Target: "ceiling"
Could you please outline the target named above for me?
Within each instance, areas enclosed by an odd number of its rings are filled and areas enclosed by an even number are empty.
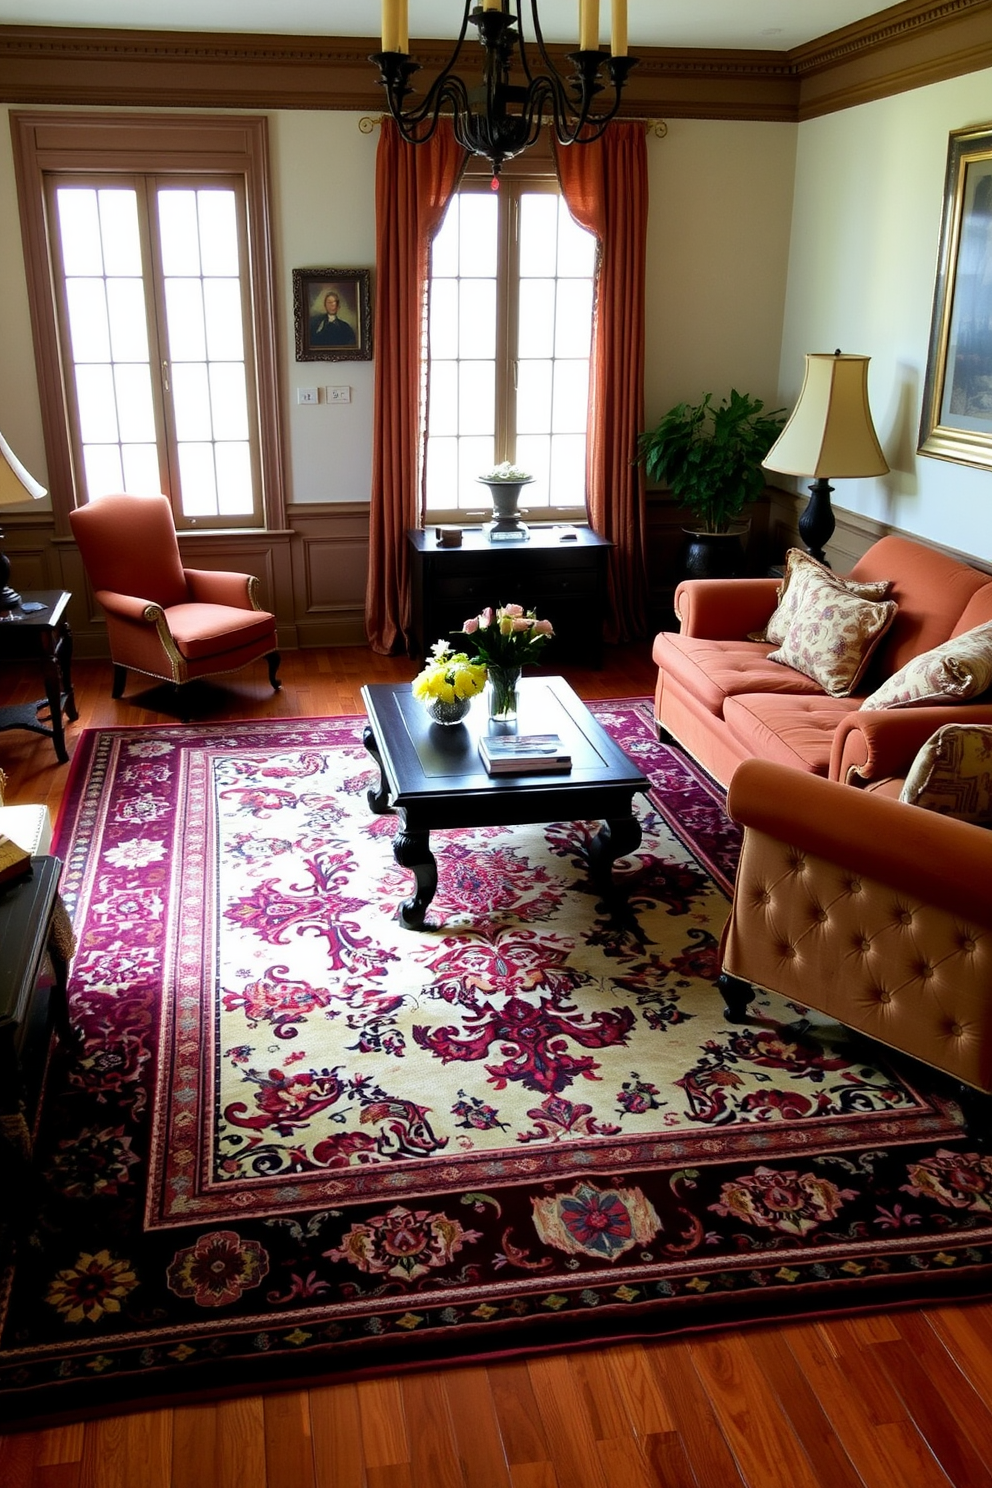
[[[377,35],[382,11],[378,0],[0,0],[0,24],[279,34],[355,36]],[[633,52],[637,46],[787,50],[858,21],[879,11],[877,0],[687,0],[628,0],[630,45]],[[451,38],[462,17],[460,0],[409,0],[410,38]],[[540,22],[547,41],[567,43],[577,38],[578,0],[540,0]],[[609,34],[610,0],[601,0],[601,38],[605,44]],[[529,0],[524,0],[525,15],[530,13]]]

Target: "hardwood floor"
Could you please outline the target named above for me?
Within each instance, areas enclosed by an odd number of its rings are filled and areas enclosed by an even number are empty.
[[[205,1404],[161,1408],[0,1437],[0,1488],[896,1488],[992,1488],[992,1303],[972,1303],[756,1327],[424,1371]],[[271,694],[262,665],[197,691],[195,716],[214,719],[359,713],[362,682],[413,677],[415,663],[352,649],[287,653],[281,693]],[[67,728],[69,750],[82,727],[175,721],[168,693],[132,678],[124,701],[110,699],[110,664],[78,663],[73,671],[80,720]],[[57,765],[50,741],[25,732],[0,734],[0,765],[8,774],[7,801],[46,801],[56,813],[69,766]],[[648,646],[609,648],[603,672],[568,670],[568,678],[583,697],[647,695],[655,685]],[[37,679],[26,669],[5,668],[0,676],[0,698],[21,703],[39,695]]]

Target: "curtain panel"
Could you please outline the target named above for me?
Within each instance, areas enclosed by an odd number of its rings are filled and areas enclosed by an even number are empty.
[[[419,476],[422,430],[422,351],[428,290],[430,245],[466,162],[465,152],[456,144],[450,124],[442,120],[431,140],[414,146],[403,141],[393,119],[382,119],[376,164],[376,277],[374,322],[375,368],[372,482],[370,512],[369,563],[365,615],[369,643],[375,651],[386,655],[405,650],[410,629],[410,583],[406,532],[420,521]]]
[[[637,459],[637,442],[644,425],[645,298],[647,214],[648,204],[646,125],[636,122],[613,122],[597,143],[554,147],[562,193],[573,217],[598,238],[600,255],[593,324],[587,450],[587,508],[591,528],[614,544],[608,567],[608,613],[604,639],[613,643],[643,638],[648,632],[644,469]]]

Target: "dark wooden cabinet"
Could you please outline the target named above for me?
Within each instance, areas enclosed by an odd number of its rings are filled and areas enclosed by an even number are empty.
[[[415,654],[422,657],[436,640],[445,639],[485,607],[517,603],[551,621],[556,635],[543,654],[542,663],[553,665],[564,661],[598,667],[602,665],[602,632],[605,610],[607,557],[612,544],[585,527],[565,528],[550,525],[530,527],[528,540],[491,542],[485,529],[464,531],[460,547],[440,547],[435,528],[409,530]]]

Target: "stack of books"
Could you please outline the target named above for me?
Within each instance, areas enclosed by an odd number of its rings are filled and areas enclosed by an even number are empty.
[[[489,775],[569,771],[572,763],[571,757],[557,734],[531,734],[527,735],[484,735],[480,738],[479,753]]]
[[[31,856],[29,852],[4,834],[0,833],[0,883],[23,876],[31,870]]]

